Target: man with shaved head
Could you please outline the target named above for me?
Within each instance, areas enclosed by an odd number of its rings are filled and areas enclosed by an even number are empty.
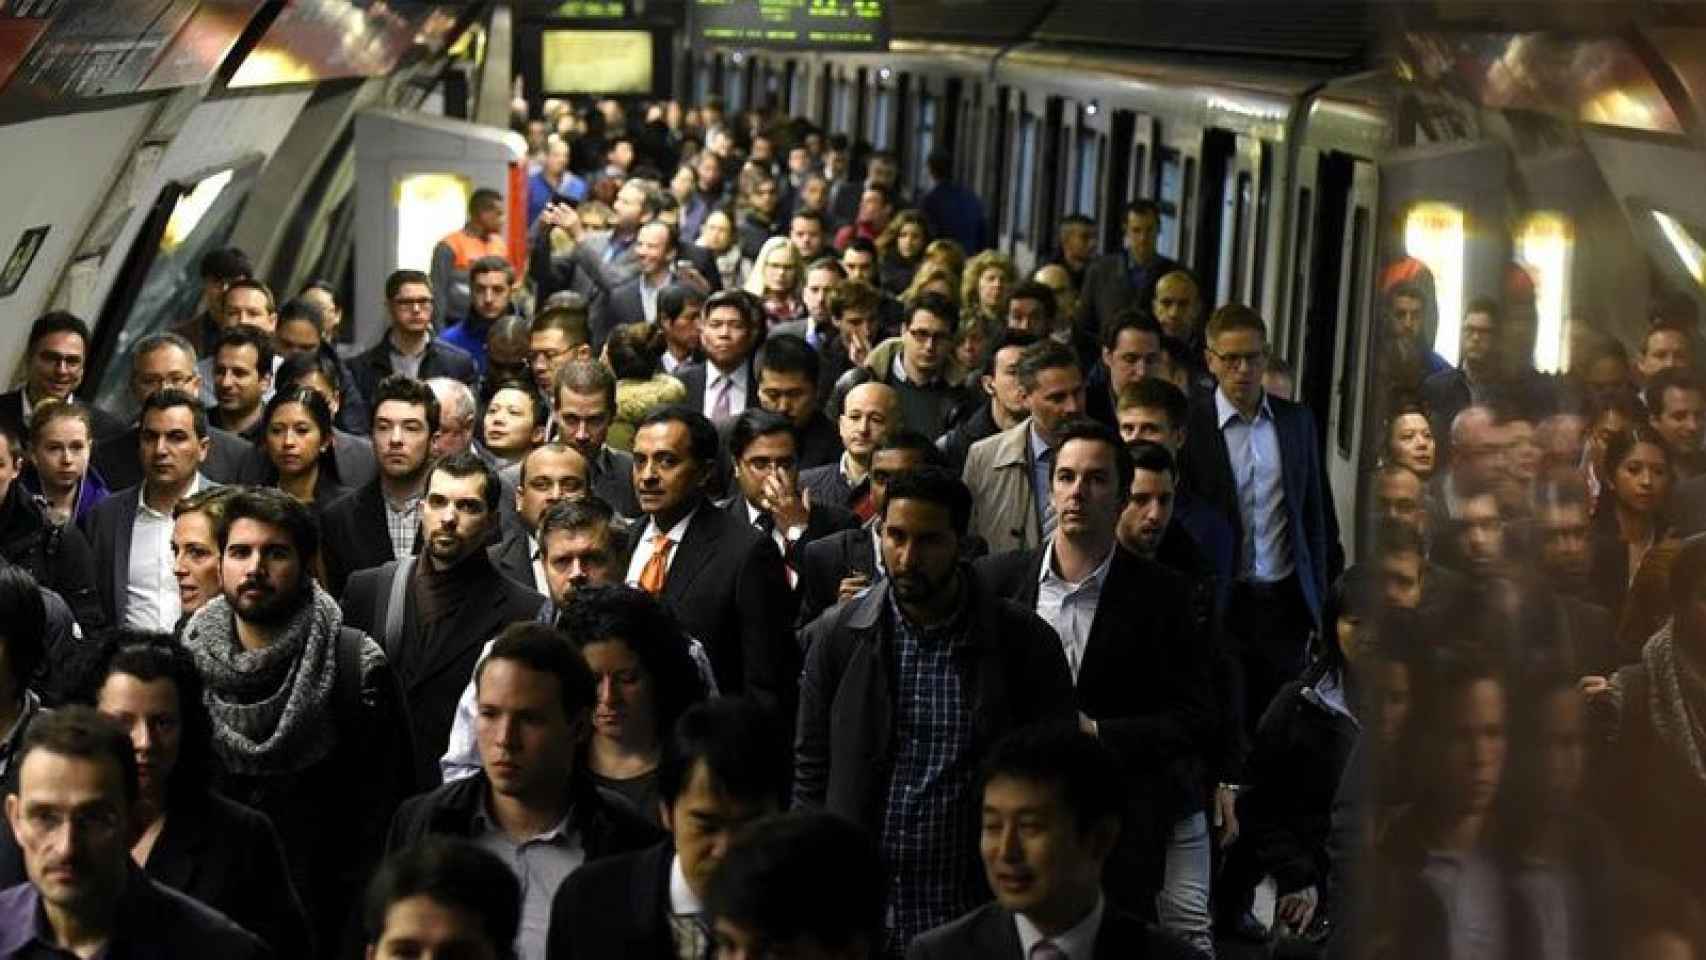
[[[838,461],[803,471],[800,475],[799,485],[810,493],[811,502],[828,504],[852,510],[863,522],[874,514],[869,474],[872,453],[901,422],[900,397],[890,385],[874,381],[858,384],[848,391],[842,402],[838,426],[844,452]]]

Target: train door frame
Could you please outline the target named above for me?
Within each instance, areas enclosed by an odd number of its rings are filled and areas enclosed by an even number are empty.
[[[1361,468],[1364,429],[1369,396],[1375,327],[1371,313],[1378,256],[1381,170],[1371,161],[1353,158],[1344,214],[1334,337],[1333,366],[1334,389],[1326,423],[1324,465],[1335,496],[1335,505],[1341,530],[1356,530],[1355,516],[1362,473]]]
[[[1341,259],[1350,192],[1354,171],[1354,158],[1338,151],[1313,149],[1303,151],[1312,170],[1315,198],[1310,253],[1304,265],[1309,272],[1303,315],[1295,318],[1299,329],[1298,354],[1295,358],[1296,398],[1311,408],[1322,429],[1322,455],[1325,462],[1329,418],[1332,410],[1341,278]]]
[[[1104,237],[1105,249],[1112,251],[1121,250],[1124,240],[1124,225],[1123,208],[1138,199],[1156,199],[1158,175],[1156,155],[1156,143],[1158,136],[1158,122],[1152,113],[1137,109],[1133,114],[1133,127],[1126,200],[1118,209],[1109,208],[1101,226]]]
[[[1113,142],[1109,114],[1096,100],[1089,103],[1077,105],[1070,157],[1073,187],[1070,203],[1063,209],[1096,219],[1112,193],[1111,186],[1117,179],[1122,182],[1127,178],[1123,168],[1116,179],[1111,166]],[[1084,158],[1087,135],[1089,148],[1094,152],[1094,171],[1085,171]],[[1086,179],[1091,192],[1088,203],[1081,202],[1085,199]]]
[[[1318,214],[1318,151],[1310,148],[1296,151],[1288,203],[1291,230],[1281,241],[1287,252],[1284,266],[1288,280],[1286,294],[1277,315],[1274,343],[1284,343],[1281,354],[1293,365],[1301,399],[1303,378],[1308,374],[1304,343],[1312,287],[1314,259],[1312,253],[1316,235],[1316,218]]]
[[[1160,142],[1154,166],[1154,189],[1151,197],[1162,205],[1163,241],[1160,252],[1196,271],[1195,251],[1198,232],[1197,225],[1204,130],[1200,125],[1169,121],[1160,123],[1157,138]],[[1166,176],[1165,161],[1170,157],[1176,158],[1178,166],[1176,195],[1170,198],[1164,191]],[[1165,233],[1168,203],[1173,205],[1174,231],[1170,237]]]
[[[987,158],[982,179],[983,189],[980,194],[990,205],[994,222],[998,248],[1005,246],[1010,227],[1008,200],[1011,192],[1008,179],[1009,141],[1012,128],[1009,105],[1014,96],[1011,88],[1003,83],[994,87],[994,94],[984,106],[984,128],[982,142],[982,152]]]
[[[1262,151],[1258,138],[1244,134],[1235,134],[1221,179],[1220,216],[1215,303],[1236,302],[1251,306],[1260,312],[1262,307],[1256,286],[1257,272],[1255,265],[1258,248],[1266,246],[1258,241],[1263,224],[1259,215]]]
[[[971,81],[963,86],[959,106],[962,115],[950,147],[954,153],[958,180],[981,197],[987,198],[989,194],[984,181],[984,164],[978,159],[984,155],[983,135],[985,131],[984,102],[984,84],[980,81]]]
[[[1036,205],[1033,215],[1031,237],[1032,258],[1041,258],[1056,234],[1059,219],[1066,207],[1065,198],[1073,174],[1070,165],[1076,128],[1074,100],[1061,96],[1046,96],[1044,100],[1040,155],[1037,168]]]
[[[1009,114],[1017,129],[1017,135],[1009,137],[1012,153],[1011,176],[1007,178],[1015,187],[1010,196],[1007,235],[1008,252],[1015,264],[1029,264],[1035,261],[1037,253],[1035,239],[1038,226],[1037,210],[1039,202],[1038,185],[1041,150],[1040,138],[1047,135],[1046,111],[1041,115],[1027,92],[1020,91],[1016,100],[1009,104]]]

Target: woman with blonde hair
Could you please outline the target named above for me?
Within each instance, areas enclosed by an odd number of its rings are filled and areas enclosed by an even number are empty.
[[[800,295],[803,283],[803,273],[798,252],[786,237],[772,237],[763,244],[748,275],[744,289],[760,299],[769,325],[774,326],[803,316],[803,307]]]
[[[909,311],[921,295],[927,292],[938,293],[954,303],[957,308],[960,304],[959,288],[956,282],[956,276],[946,267],[938,263],[924,262],[918,269],[908,287],[900,294],[899,298]]]
[[[926,245],[923,255],[925,262],[940,264],[949,270],[955,278],[957,287],[959,278],[963,272],[967,258],[966,252],[961,244],[954,240],[946,238],[932,240]]]
[[[879,254],[879,273],[881,289],[892,295],[898,295],[907,289],[919,267],[924,261],[924,252],[929,239],[928,223],[922,213],[916,210],[905,210],[895,215],[874,242]]]
[[[963,312],[977,317],[986,327],[997,328],[1004,326],[1006,321],[1007,300],[1016,281],[1016,273],[1012,260],[998,251],[989,250],[978,254],[969,261],[961,276],[960,300]]]

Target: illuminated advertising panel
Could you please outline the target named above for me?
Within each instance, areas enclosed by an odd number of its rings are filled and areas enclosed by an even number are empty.
[[[763,48],[847,50],[887,50],[889,34],[889,0],[688,0],[690,35],[694,46],[715,45]]]

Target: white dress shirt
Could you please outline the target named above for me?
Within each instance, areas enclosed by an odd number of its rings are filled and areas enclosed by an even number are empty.
[[[1046,937],[1023,913],[1014,913],[1014,919],[1021,946],[1021,957],[1029,957],[1032,949],[1036,944],[1046,939],[1057,947],[1071,960],[1092,960],[1095,954],[1095,945],[1105,911],[1105,900],[1099,892],[1096,904],[1088,915],[1071,929],[1055,937]]]
[[[1293,549],[1284,492],[1284,483],[1279,441],[1270,403],[1264,394],[1254,420],[1244,418],[1218,387],[1214,394],[1218,419],[1234,478],[1243,537],[1238,578],[1265,583],[1278,582],[1290,576],[1294,569]]]
[[[731,371],[724,372],[710,360],[706,360],[706,383],[702,406],[702,414],[711,419],[723,391],[728,389],[728,418],[736,417],[747,408],[748,401],[747,392],[750,364],[750,358]]]
[[[1110,548],[1100,564],[1083,579],[1077,582],[1067,581],[1055,571],[1053,539],[1045,546],[1038,576],[1037,615],[1053,628],[1060,640],[1071,672],[1076,683],[1101,594],[1111,565],[1114,548]]]
[[[125,626],[151,632],[172,633],[182,612],[181,603],[173,570],[174,566],[170,540],[174,527],[171,511],[161,512],[149,507],[145,497],[147,486],[145,482],[138,487],[138,509],[133,525],[128,565],[124,614]],[[198,472],[185,494],[185,498],[199,491],[205,483]]]
[[[648,522],[636,544],[625,578],[625,583],[631,586],[638,586],[640,575],[654,552],[654,541],[659,532],[655,519],[648,517]],[[702,503],[673,526],[666,534],[672,545],[665,560],[666,576],[678,555],[683,538],[693,518],[705,505]]]
[[[527,534],[528,548],[536,591],[541,595],[548,598],[552,596],[547,578],[541,547],[537,538],[532,534]]]

